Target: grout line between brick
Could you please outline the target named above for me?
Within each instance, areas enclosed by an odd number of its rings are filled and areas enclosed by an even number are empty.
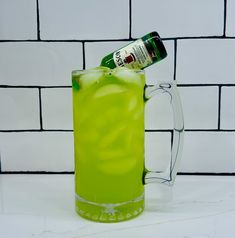
[[[0,85],[0,88],[39,88],[37,89],[42,88],[72,88],[72,86],[35,86],[27,85],[29,86],[25,85]]]
[[[39,94],[39,113],[40,127],[40,131],[43,130],[43,126],[42,113],[42,103],[41,92],[41,88],[38,88]]]
[[[226,31],[227,17],[227,0],[224,0],[224,19],[223,32],[223,36],[226,37]]]
[[[235,132],[235,129],[211,129],[207,128],[205,129],[186,129],[183,131],[188,132]],[[168,132],[172,133],[174,131],[171,129],[145,129],[145,132]]]
[[[0,171],[0,174],[18,174],[33,175],[42,174],[55,175],[59,174],[63,175],[67,175],[74,174],[74,171],[63,171],[59,172],[53,171]],[[178,172],[177,175],[182,176],[235,176],[235,174],[233,171],[232,173],[228,172],[216,173],[218,172]]]
[[[85,42],[82,42],[82,49],[83,63],[83,70],[86,69],[86,63],[85,50]]]
[[[129,39],[132,40],[132,0],[129,0]]]
[[[177,39],[175,39],[174,42],[174,71],[173,80],[176,80],[176,72],[177,58]]]
[[[61,86],[57,85],[53,86],[44,86],[34,85],[36,86],[28,85],[0,85],[0,88],[38,88],[39,89],[44,88],[72,88],[72,86]],[[178,87],[221,87],[235,87],[235,84],[177,84]]]
[[[1,171],[0,174],[31,174],[35,175],[40,174],[46,174],[50,175],[50,174],[54,175],[59,174],[74,174],[74,171],[63,171],[59,172],[51,171]]]
[[[235,174],[233,171],[232,173],[228,172],[217,173],[215,172],[178,172],[177,175],[189,175],[204,176],[235,176]]]
[[[174,131],[173,130],[169,131],[171,132],[171,149],[172,151],[174,137]],[[171,160],[171,162],[172,162],[172,161]]]
[[[1,133],[14,133],[29,132],[73,132],[72,128],[71,130],[69,129],[20,129],[18,130],[0,130]]]
[[[37,40],[40,41],[41,40],[40,33],[40,23],[39,8],[39,0],[36,0],[36,6],[37,10],[36,8],[37,14]]]
[[[178,87],[210,87],[221,86],[230,87],[234,87],[235,85],[235,84],[177,84]]]
[[[126,41],[130,41],[130,38],[122,38],[118,39],[92,39],[94,40],[88,39],[65,39],[57,40],[53,39],[49,40],[40,40],[42,39],[34,40],[22,40],[18,39],[12,40],[0,40],[0,43],[11,42],[82,42],[107,42]],[[202,39],[235,39],[235,36],[193,36],[195,37],[192,36],[188,37],[176,37],[162,38],[163,41],[174,40],[183,40]],[[131,38],[131,40],[135,40],[138,38]],[[39,32],[40,34],[40,31]]]
[[[0,130],[0,133],[11,133],[32,132],[73,132],[73,130],[71,129],[23,129],[15,130],[11,129],[13,130]],[[230,133],[231,131],[231,133],[235,132],[235,129],[186,129],[183,131],[188,132],[216,132],[221,133],[225,132]],[[164,133],[173,133],[173,130],[171,129],[145,129],[145,132],[149,132]]]
[[[218,130],[220,130],[221,115],[221,86],[219,86],[218,95]]]

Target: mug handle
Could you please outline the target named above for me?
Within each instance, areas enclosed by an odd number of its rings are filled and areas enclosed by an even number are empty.
[[[145,99],[148,100],[152,97],[160,93],[166,93],[170,95],[170,102],[172,107],[173,117],[173,142],[171,150],[171,157],[166,170],[164,171],[150,171],[145,168],[144,175],[144,184],[153,183],[159,183],[164,184],[169,186],[173,186],[176,176],[181,158],[182,154],[183,141],[184,133],[184,127],[183,112],[180,97],[177,88],[177,84],[175,80],[172,82],[162,82],[155,85],[145,86]]]

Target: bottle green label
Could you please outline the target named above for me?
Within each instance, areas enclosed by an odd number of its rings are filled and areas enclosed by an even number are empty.
[[[132,43],[131,43],[125,47],[114,52],[113,55],[114,62],[117,67],[123,66],[134,69],[141,69],[146,67],[152,64],[152,60],[142,39],[140,39],[136,41]]]

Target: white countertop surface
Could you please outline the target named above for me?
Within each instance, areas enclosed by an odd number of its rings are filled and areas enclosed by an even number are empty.
[[[20,174],[16,175],[2,174],[0,177],[0,238],[26,238],[30,237],[39,238],[78,238],[82,237],[101,238],[128,238],[132,237],[139,238],[155,237],[160,238],[164,237],[175,238],[235,238],[235,176],[179,176],[177,177],[172,200],[163,206],[159,201],[156,184],[146,185],[146,207],[144,212],[138,217],[129,221],[109,224],[92,222],[79,217],[74,210],[74,190],[73,175],[26,175]]]

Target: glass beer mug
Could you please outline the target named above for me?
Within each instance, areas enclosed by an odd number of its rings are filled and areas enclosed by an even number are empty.
[[[73,106],[74,134],[75,172],[75,184],[76,210],[79,215],[90,220],[102,222],[116,222],[130,219],[139,215],[144,209],[144,185],[148,183],[155,182],[171,187],[174,183],[181,155],[184,124],[180,99],[177,90],[175,82],[169,83],[159,83],[153,86],[147,86],[145,83],[145,74],[143,70],[133,70],[125,68],[117,68],[112,70],[105,67],[101,67],[96,69],[72,71]],[[166,93],[170,95],[170,100],[172,107],[174,122],[172,151],[170,160],[165,171],[150,171],[145,167],[144,154],[144,135],[145,131],[144,122],[144,108],[149,99],[159,93]]]

